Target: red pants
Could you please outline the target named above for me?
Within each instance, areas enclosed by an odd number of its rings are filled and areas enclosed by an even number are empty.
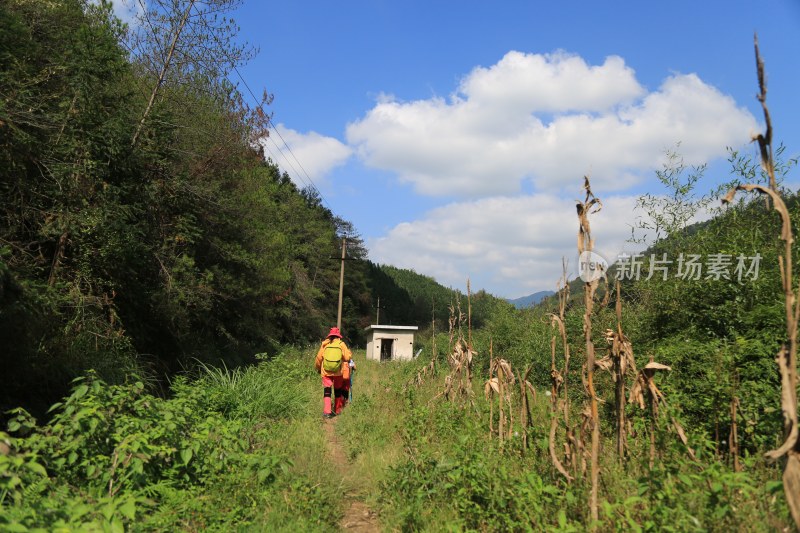
[[[341,375],[337,376],[323,376],[322,381],[324,396],[324,414],[330,414],[334,409],[336,414],[340,414],[346,404],[347,400],[349,385],[349,380],[345,380]],[[331,397],[332,391],[335,399],[335,403],[332,407]]]

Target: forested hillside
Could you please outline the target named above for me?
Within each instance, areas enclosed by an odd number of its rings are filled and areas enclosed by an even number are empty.
[[[75,2],[5,2],[1,8],[0,83],[2,90],[2,214],[0,232],[3,259],[2,324],[3,366],[10,386],[3,387],[4,405],[32,383],[59,396],[66,391],[64,384],[87,368],[95,368],[106,378],[118,380],[130,372],[160,373],[175,371],[189,359],[240,361],[279,342],[317,337],[331,320],[338,286],[337,246],[346,224],[323,207],[311,191],[299,191],[277,167],[265,161],[253,143],[266,132],[266,118],[260,110],[250,108],[226,79],[224,70],[201,70],[181,64],[163,84],[148,117],[143,116],[157,80],[146,55],[132,62],[121,42],[123,28],[110,16],[110,7]],[[363,287],[352,287],[349,297],[354,298]]]
[[[248,57],[247,46],[236,44],[235,27],[202,27],[221,60],[213,65],[195,59],[207,44],[178,40],[178,49],[188,60],[171,65],[162,83],[157,42],[135,41],[105,7],[74,0],[50,3],[16,0],[0,6],[0,152],[2,205],[0,209],[0,358],[7,381],[0,394],[2,410],[22,404],[41,412],[67,392],[67,384],[90,367],[110,382],[120,382],[132,372],[151,382],[200,362],[233,365],[254,361],[253,354],[275,352],[281,344],[302,344],[319,339],[336,320],[342,238],[347,238],[342,330],[353,345],[365,344],[364,328],[374,321],[380,297],[384,321],[426,327],[436,314],[444,325],[449,306],[457,305],[458,293],[414,272],[372,264],[355,227],[330,211],[314,188],[299,189],[260,149],[259,139],[269,134],[267,107],[252,107],[225,75]],[[484,321],[493,296],[476,297],[475,321]]]
[[[2,209],[0,216],[0,346],[5,379],[0,405],[7,409],[22,400],[46,407],[67,391],[66,383],[90,367],[114,382],[133,372],[151,378],[178,371],[193,360],[238,364],[281,344],[315,340],[335,321],[341,237],[348,236],[348,262],[343,323],[347,333],[357,342],[371,312],[365,250],[352,226],[329,211],[313,189],[299,190],[258,148],[258,138],[268,134],[268,119],[260,107],[252,108],[226,78],[225,64],[174,63],[163,83],[158,83],[157,43],[144,44],[133,58],[121,43],[130,41],[108,8],[75,0],[54,3],[15,1],[0,5],[0,150]],[[184,56],[201,54],[200,43],[180,42]],[[237,54],[236,46],[219,43],[217,54]],[[152,108],[147,103],[159,86]]]
[[[464,290],[444,287],[429,276],[425,276],[408,269],[402,269],[387,265],[371,265],[370,274],[371,288],[375,298],[381,297],[380,314],[382,324],[413,324],[422,327],[432,326],[434,320],[438,321],[437,330],[446,329],[448,317],[455,312],[458,306],[463,305],[463,312],[467,312],[467,295]],[[509,307],[505,301],[490,294],[482,289],[470,295],[473,324],[477,327],[484,325],[495,310]]]
[[[731,152],[731,173],[717,191],[697,197],[703,170],[669,165],[657,176],[667,188],[665,195],[641,197],[640,208],[656,226],[655,242],[643,254],[615,264],[606,280],[552,280],[556,295],[524,310],[472,287],[447,288],[413,271],[372,263],[354,225],[332,213],[316,189],[300,189],[259,148],[271,120],[262,104],[252,108],[226,75],[250,55],[229,21],[178,10],[159,20],[161,40],[135,40],[105,6],[74,0],[10,0],[0,4],[0,359],[2,366],[0,452],[0,530],[170,531],[185,530],[329,531],[334,528],[368,531],[790,531],[800,523],[800,440],[797,435],[796,361],[798,308],[794,236],[800,220],[800,197],[790,189],[797,161],[772,150],[772,129],[758,138],[762,161]],[[322,390],[312,363],[319,339],[336,323],[342,239],[348,241],[342,327],[357,360],[350,406],[332,420],[321,420]],[[420,358],[406,364],[364,361],[364,327],[376,323],[419,325]],[[594,247],[590,222],[603,215],[587,177],[577,211],[578,253]],[[688,224],[703,209],[713,216],[701,224]],[[192,27],[184,41],[172,27]],[[164,44],[179,58],[169,65]],[[727,189],[726,206],[715,209]]]

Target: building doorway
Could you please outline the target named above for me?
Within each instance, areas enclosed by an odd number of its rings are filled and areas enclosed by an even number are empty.
[[[380,362],[391,360],[392,357],[393,339],[381,339],[380,358]]]

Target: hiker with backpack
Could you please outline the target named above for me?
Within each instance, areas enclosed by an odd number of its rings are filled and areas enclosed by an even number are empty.
[[[351,369],[352,354],[342,338],[339,328],[333,326],[325,340],[323,340],[315,360],[315,368],[321,375],[324,394],[324,403],[323,418],[332,418],[341,413],[346,403],[350,381],[350,372],[355,369],[354,363]],[[334,397],[333,406],[331,398],[332,392]]]

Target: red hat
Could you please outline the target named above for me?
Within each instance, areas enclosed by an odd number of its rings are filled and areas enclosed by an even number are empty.
[[[342,338],[342,336],[338,327],[332,327],[329,332],[328,337],[332,336]]]

